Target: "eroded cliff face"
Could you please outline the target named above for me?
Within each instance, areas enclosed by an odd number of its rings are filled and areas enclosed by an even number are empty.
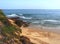
[[[26,36],[21,36],[22,32],[21,28],[20,28],[23,24],[23,22],[22,21],[18,21],[18,24],[16,21],[6,18],[6,17],[2,11],[1,9],[0,12],[0,44],[32,44],[29,39],[30,38],[24,37]],[[15,18],[15,20],[16,20],[16,19]]]
[[[10,41],[14,41],[15,42],[16,40],[17,44],[20,43],[21,44],[20,40],[19,42],[21,31],[20,27],[12,24],[6,17],[2,11],[1,9],[0,12],[0,38],[3,38],[1,39],[0,40],[0,44],[8,43],[7,44],[9,43],[10,44],[14,43]],[[2,40],[2,41],[1,42],[1,40]]]

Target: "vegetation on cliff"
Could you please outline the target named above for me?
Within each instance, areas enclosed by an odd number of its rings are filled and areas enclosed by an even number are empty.
[[[8,39],[12,40],[10,39],[18,37],[15,33],[15,32],[19,31],[19,34],[21,34],[21,30],[20,27],[18,31],[18,28],[17,28],[8,21],[8,20],[2,11],[1,9],[0,11],[0,21],[1,23],[0,28],[0,32],[2,33],[0,33],[3,37],[3,40],[2,42],[6,41],[4,42],[8,42]],[[19,36],[20,38],[20,35]],[[6,40],[6,38],[7,38],[7,39]]]
[[[13,23],[13,24],[9,21],[9,19],[5,16],[5,14],[2,12],[2,10],[0,10],[0,44],[33,44],[30,42],[29,38],[25,37],[25,36],[21,36],[22,30],[20,28],[23,23],[22,22],[18,22],[18,24],[21,24],[21,25],[18,26],[18,25],[15,24]],[[21,23],[22,23],[22,24]],[[19,26],[20,26],[20,27]]]

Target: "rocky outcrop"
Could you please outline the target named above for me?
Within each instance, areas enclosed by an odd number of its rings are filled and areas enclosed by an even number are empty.
[[[26,22],[22,20],[18,17],[14,17],[12,18],[8,18],[11,20],[17,25],[20,27],[23,26],[24,27],[28,27],[30,23],[31,22]]]
[[[1,9],[0,11],[0,44],[32,44],[29,39],[30,38],[24,37],[26,36],[21,36],[22,32],[22,29],[19,28],[23,25],[23,22],[18,20],[13,21],[12,19],[13,22],[11,22],[11,19],[6,18],[6,17],[2,11]],[[18,22],[17,23],[17,21],[18,21]]]

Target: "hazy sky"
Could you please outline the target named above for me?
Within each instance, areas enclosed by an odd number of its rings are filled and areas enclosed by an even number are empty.
[[[60,0],[0,0],[0,9],[60,9]]]

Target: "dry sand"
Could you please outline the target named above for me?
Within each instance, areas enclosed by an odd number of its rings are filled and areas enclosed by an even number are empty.
[[[55,33],[46,31],[40,30],[39,31],[37,27],[37,29],[33,28],[31,28],[25,27],[27,28],[21,27],[22,31],[22,35],[23,35],[29,38],[31,41],[32,42],[36,44],[60,44],[60,34]]]
[[[27,27],[23,28],[25,27],[21,27],[22,31],[22,35],[26,36],[27,37],[31,40],[32,43],[39,44],[60,44],[60,34],[55,33],[47,31],[48,30],[42,30],[42,28],[40,29],[41,28],[32,27],[34,28],[29,27],[31,28]]]

